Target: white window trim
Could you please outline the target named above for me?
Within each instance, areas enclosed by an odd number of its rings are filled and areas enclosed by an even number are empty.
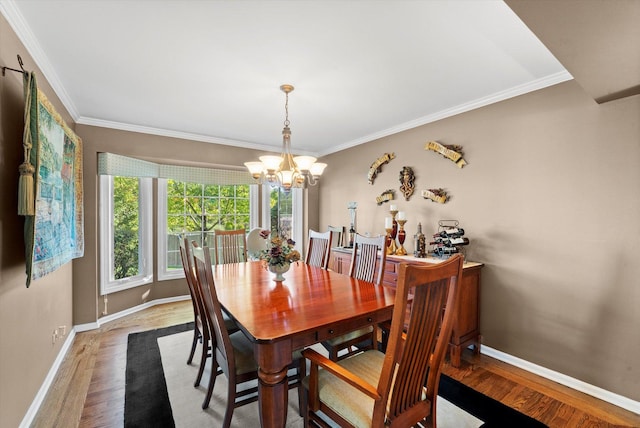
[[[270,197],[271,187],[267,184],[263,184],[261,187],[261,214],[261,222],[260,227],[264,230],[271,231],[270,206]]]
[[[300,255],[304,253],[304,244],[303,246],[304,236],[303,224],[304,222],[304,211],[303,207],[304,195],[302,188],[293,188],[292,203],[293,234],[292,239],[296,242],[295,249],[299,251]]]
[[[100,296],[154,282],[153,281],[153,257],[152,234],[153,221],[152,214],[152,178],[140,178],[140,196],[139,227],[142,264],[142,273],[135,276],[118,280],[112,280],[113,253],[112,249],[114,245],[113,222],[113,176],[101,175],[100,182]]]
[[[159,177],[157,190],[158,196],[158,208],[157,231],[157,251],[158,279],[159,281],[177,279],[185,277],[183,269],[167,270],[167,184],[167,179]]]
[[[249,186],[249,190],[250,208],[250,225],[250,229],[252,229],[260,227],[260,198],[260,192],[259,185],[255,184],[251,184]]]

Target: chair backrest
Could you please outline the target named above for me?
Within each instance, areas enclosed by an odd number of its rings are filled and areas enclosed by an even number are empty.
[[[245,229],[240,229],[236,230],[215,230],[214,235],[214,244],[216,264],[223,264],[245,262],[247,261],[247,245]]]
[[[332,234],[330,231],[324,232],[318,232],[313,230],[309,230],[309,244],[307,250],[305,262],[307,264],[320,267],[327,270],[329,262],[329,258],[332,242]]]
[[[343,241],[345,236],[346,230],[344,226],[328,226],[328,230],[332,233],[333,238],[332,242],[333,246],[340,247],[344,245]]]
[[[373,282],[378,285],[382,283],[384,268],[386,261],[386,236],[368,237],[358,234],[356,234],[354,238],[353,252],[349,272],[349,276],[366,281]]]
[[[197,278],[197,283],[200,288],[202,299],[204,303],[205,317],[212,336],[212,346],[215,346],[215,354],[216,362],[225,374],[229,377],[231,373],[235,373],[235,360],[233,347],[224,320],[220,303],[217,296],[213,277],[210,251],[208,247],[198,247],[197,243],[193,242],[193,253]]]
[[[373,426],[382,426],[385,420],[391,421],[391,426],[405,427],[412,426],[435,411],[437,392],[442,362],[450,340],[452,326],[458,300],[462,272],[463,258],[459,253],[447,261],[429,266],[400,264],[394,309],[389,341],[378,386],[378,392],[382,398],[374,404]],[[402,333],[405,326],[405,314],[410,288],[413,296],[409,321],[406,335]]]
[[[185,276],[191,297],[194,311],[195,320],[197,323],[197,317],[200,317],[201,323],[204,323],[203,303],[200,296],[198,288],[196,275],[195,271],[190,243],[186,237],[182,237],[180,240],[180,251],[181,259]]]

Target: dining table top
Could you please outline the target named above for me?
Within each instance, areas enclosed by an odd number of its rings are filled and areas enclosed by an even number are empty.
[[[223,264],[213,266],[213,275],[218,298],[225,311],[233,317],[247,336],[257,343],[267,343],[278,340],[320,327],[342,322],[351,318],[392,308],[395,301],[395,288],[371,283],[353,278],[349,276],[299,262],[292,263],[289,270],[284,275],[285,281],[276,282],[273,275],[261,261],[250,261],[242,263]]]

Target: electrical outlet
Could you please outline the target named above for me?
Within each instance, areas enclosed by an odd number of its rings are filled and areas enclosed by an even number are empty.
[[[60,337],[65,337],[66,335],[66,325],[62,325],[64,326],[59,326],[57,330]]]

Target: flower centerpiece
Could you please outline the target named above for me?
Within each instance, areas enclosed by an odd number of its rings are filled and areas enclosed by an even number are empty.
[[[276,236],[271,238],[268,248],[260,252],[260,258],[269,270],[276,274],[275,281],[284,281],[282,274],[288,271],[291,263],[299,261],[301,256],[299,252],[294,247],[295,243],[293,240],[284,238],[279,236]],[[270,233],[267,229],[260,232],[260,236],[265,239],[269,238]]]

